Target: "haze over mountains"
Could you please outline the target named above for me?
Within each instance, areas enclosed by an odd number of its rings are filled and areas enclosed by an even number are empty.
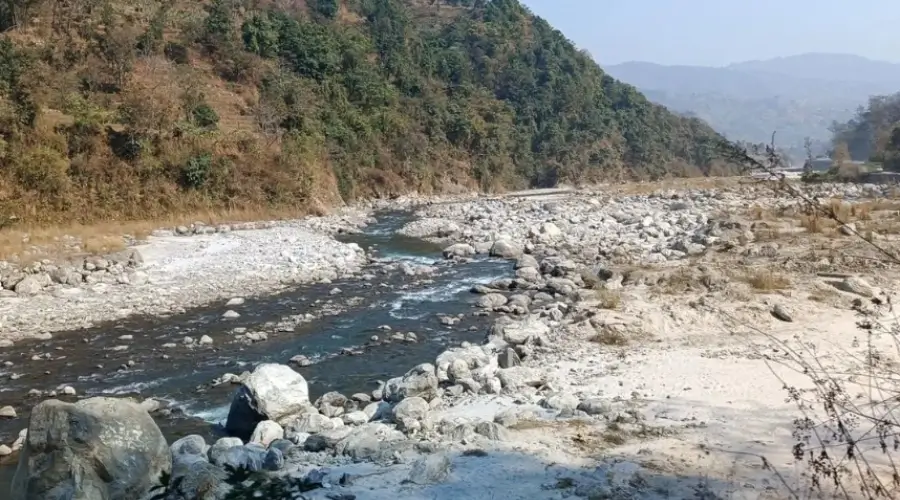
[[[777,131],[777,143],[795,156],[801,156],[804,137],[810,137],[824,149],[831,137],[830,126],[834,121],[845,122],[851,118],[858,107],[865,104],[870,96],[894,93],[900,90],[900,64],[877,61],[854,55],[817,53],[737,63],[723,67],[668,66],[644,62],[630,62],[604,67],[610,75],[635,86],[651,99],[677,112],[701,118],[731,139],[758,142],[768,142],[773,131]]]

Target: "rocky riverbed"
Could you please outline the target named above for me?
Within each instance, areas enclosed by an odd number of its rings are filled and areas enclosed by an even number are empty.
[[[294,221],[212,227],[202,225],[157,231],[147,241],[111,255],[95,256],[61,262],[37,262],[22,268],[6,263],[0,266],[0,341],[5,345],[22,338],[47,335],[55,331],[85,328],[107,321],[118,320],[134,315],[176,314],[214,301],[276,292],[296,284],[332,280],[356,273],[366,262],[366,255],[357,245],[338,242],[332,234],[355,231],[367,221],[368,213],[361,210],[347,210],[333,216]]]
[[[886,357],[892,333],[858,329],[859,314],[876,315],[893,291],[897,265],[882,253],[897,243],[899,199],[882,186],[824,185],[802,188],[834,217],[816,217],[795,198],[761,184],[671,187],[662,186],[574,193],[558,196],[466,200],[423,207],[398,233],[439,243],[447,260],[460,266],[482,255],[505,259],[511,277],[473,284],[469,313],[433,318],[448,327],[472,317],[492,317],[478,339],[450,347],[371,389],[310,395],[309,383],[298,367],[269,361],[233,377],[237,386],[224,426],[230,437],[187,436],[160,451],[157,435],[148,427],[140,455],[174,474],[167,498],[224,498],[230,489],[235,498],[395,499],[400,498],[788,498],[790,489],[809,486],[808,470],[792,458],[797,407],[784,388],[814,389],[814,381],[796,367],[796,352],[815,352],[815,360],[833,376],[852,386],[873,344]],[[48,411],[114,420],[133,409],[107,410],[51,405]],[[155,480],[152,469],[120,472],[122,481],[140,488]],[[99,479],[106,470],[101,459],[82,468]],[[40,442],[20,438],[15,445],[41,453]],[[226,466],[257,473],[229,480]],[[66,419],[42,418],[39,429]],[[41,477],[39,470],[25,468],[18,473]],[[141,409],[158,411],[151,399]]]

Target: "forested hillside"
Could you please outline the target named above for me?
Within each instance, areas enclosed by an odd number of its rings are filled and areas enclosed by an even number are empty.
[[[393,194],[412,189],[427,192],[465,187],[491,190],[635,175],[691,174],[724,167],[713,161],[718,135],[700,121],[678,117],[649,102],[632,87],[613,80],[555,29],[513,0],[30,0],[0,3],[0,25],[5,31],[0,47],[0,218],[42,222],[161,217],[174,212],[254,206],[315,207],[361,196]]]
[[[833,142],[834,148],[846,151],[848,156],[854,160],[882,162],[887,170],[900,171],[900,92],[892,95],[871,97],[866,106],[860,108],[853,119],[845,123],[834,123],[833,128],[834,135]]]

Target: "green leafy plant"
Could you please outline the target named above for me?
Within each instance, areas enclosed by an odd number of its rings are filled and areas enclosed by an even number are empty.
[[[219,116],[214,109],[204,102],[194,107],[191,111],[191,119],[196,126],[203,128],[215,128],[219,122]]]
[[[212,155],[208,153],[203,153],[190,157],[182,169],[182,177],[184,186],[191,189],[198,189],[204,186],[208,179],[212,164]]]

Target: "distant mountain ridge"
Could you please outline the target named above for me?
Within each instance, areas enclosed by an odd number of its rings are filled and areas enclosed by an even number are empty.
[[[768,141],[773,131],[778,131],[779,145],[800,151],[805,136],[823,143],[831,139],[829,128],[833,122],[846,122],[858,107],[866,104],[870,96],[890,94],[900,90],[900,64],[873,60],[859,56],[843,54],[811,53],[772,59],[741,62],[722,67],[670,66],[644,62],[629,62],[604,67],[611,76],[635,86],[653,100],[677,112],[701,118],[731,139],[758,142]]]

